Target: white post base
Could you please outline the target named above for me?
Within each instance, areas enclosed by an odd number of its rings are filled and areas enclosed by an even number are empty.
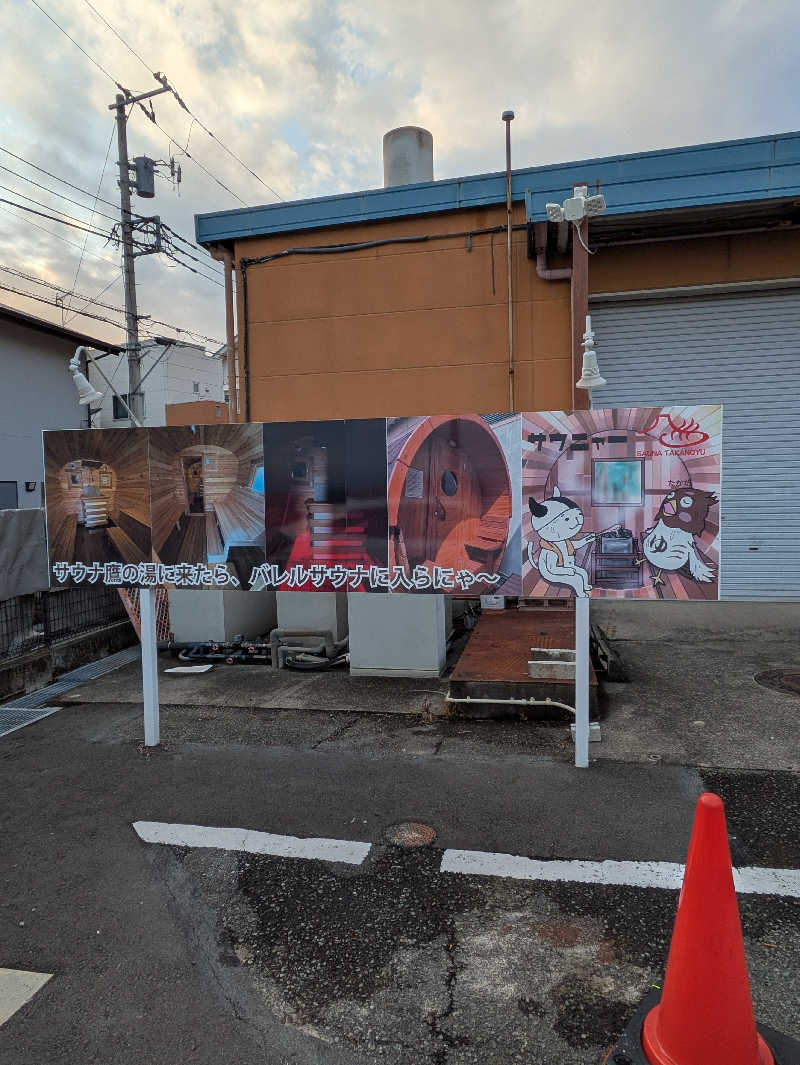
[[[589,616],[590,598],[575,598],[575,708],[576,712],[575,723],[575,766],[581,768],[587,768],[589,764],[589,638],[590,631]]]
[[[145,746],[150,747],[158,746],[160,742],[160,729],[159,725],[160,713],[158,687],[156,617],[156,591],[151,588],[140,588],[141,651],[143,692]]]

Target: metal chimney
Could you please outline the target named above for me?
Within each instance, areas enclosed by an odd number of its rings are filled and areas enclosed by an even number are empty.
[[[387,187],[433,181],[433,138],[428,130],[415,126],[402,126],[387,132],[383,138],[384,188]]]

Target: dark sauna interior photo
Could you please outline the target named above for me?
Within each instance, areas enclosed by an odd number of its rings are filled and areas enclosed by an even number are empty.
[[[296,565],[387,566],[387,523],[385,469],[385,421],[381,419],[316,422],[274,423],[264,425],[264,445],[266,484],[267,560],[284,568]]]
[[[264,473],[261,425],[227,425],[159,428],[150,430],[151,503],[153,515],[153,551],[157,560],[168,565],[183,562],[230,563],[243,585],[248,581],[252,566],[264,562]]]
[[[512,492],[508,466],[503,450],[487,422],[476,415],[457,417],[441,417],[390,419],[387,438],[390,564],[403,566],[409,575],[419,564],[431,570],[435,565],[461,572],[497,574],[505,551],[512,513]]]
[[[125,429],[103,431],[85,430],[44,433],[44,444],[49,554],[51,564],[59,561],[92,563],[118,562],[135,564],[151,560],[151,518],[148,487],[148,459],[146,434]]]

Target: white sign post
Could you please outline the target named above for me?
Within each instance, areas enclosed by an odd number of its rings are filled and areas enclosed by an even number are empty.
[[[160,742],[160,732],[159,721],[160,715],[158,687],[156,621],[156,589],[143,586],[140,590],[140,611],[144,722],[145,746],[150,747],[158,746]]]
[[[589,636],[590,632],[589,615],[590,598],[586,597],[576,597],[575,601],[575,766],[586,769],[589,765],[589,677],[590,673],[589,656]]]

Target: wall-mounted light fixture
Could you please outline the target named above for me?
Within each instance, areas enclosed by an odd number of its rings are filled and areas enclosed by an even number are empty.
[[[582,344],[584,348],[583,357],[582,376],[576,383],[577,388],[588,390],[607,385],[606,380],[600,375],[595,348],[594,334],[591,324],[591,317],[587,314],[585,332],[582,339]]]
[[[37,481],[25,481],[25,488],[27,492],[34,492],[37,487]]]

